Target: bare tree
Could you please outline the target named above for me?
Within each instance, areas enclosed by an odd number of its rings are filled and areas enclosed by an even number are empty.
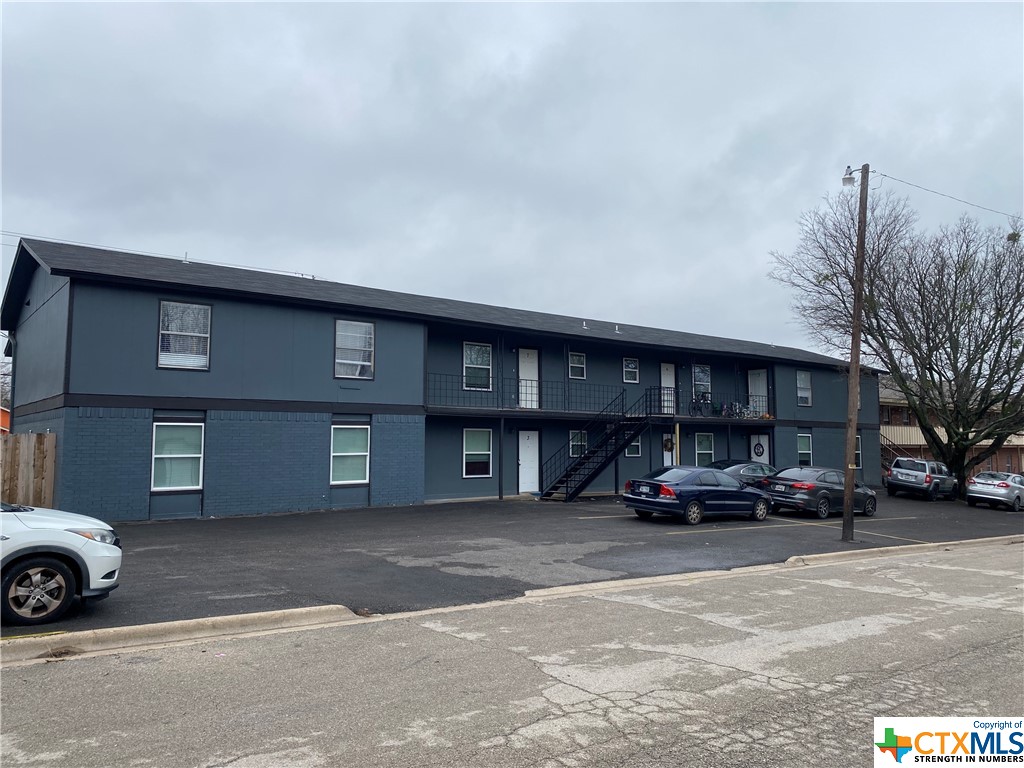
[[[12,360],[9,358],[0,358],[0,406],[7,409],[11,409]]]
[[[1024,256],[1019,236],[1020,222],[1011,222],[1011,232],[983,228],[968,216],[930,236],[915,231],[917,216],[905,200],[889,194],[877,196],[869,201],[862,346],[875,364],[888,370],[917,418],[932,455],[947,464],[959,479],[962,492],[968,471],[996,453],[1009,436],[1024,430]],[[856,243],[857,199],[852,195],[829,196],[821,207],[802,216],[800,241],[792,254],[772,253],[775,263],[771,278],[796,290],[794,308],[815,337],[832,349],[848,352],[851,328],[853,264]]]

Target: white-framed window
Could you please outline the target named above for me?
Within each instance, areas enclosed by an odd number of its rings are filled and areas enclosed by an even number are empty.
[[[159,350],[158,367],[209,370],[210,327],[212,306],[169,301],[160,301]]]
[[[463,346],[463,365],[464,389],[471,390],[491,391],[492,385],[491,369],[492,351],[492,344],[465,342]]]
[[[375,328],[374,323],[338,319],[336,323],[335,344],[335,378],[346,378],[372,379],[374,375],[374,358]]]
[[[813,466],[812,438],[812,434],[797,434],[797,447],[798,465],[803,466]]]
[[[695,453],[697,466],[706,466],[714,461],[714,437],[713,433],[695,433]]]
[[[634,441],[627,445],[624,452],[624,456],[628,458],[638,457],[642,457],[642,448],[641,437],[638,436]]]
[[[701,395],[712,392],[711,379],[711,369],[710,365],[702,364],[695,364],[693,367],[693,397],[696,401]]]
[[[623,383],[639,383],[639,363],[637,358],[623,358]]]
[[[569,435],[570,458],[577,458],[583,456],[587,449],[588,437],[586,430],[570,430]]]
[[[586,379],[586,355],[582,353],[569,352],[569,359],[568,374],[570,379]]]
[[[855,452],[855,465],[856,469],[862,469],[861,439],[861,435],[856,435]]]
[[[331,472],[330,481],[332,485],[357,484],[369,483],[370,426],[366,425],[331,425]]]
[[[797,389],[797,406],[812,406],[812,394],[811,371],[796,371]]]
[[[203,487],[203,467],[204,425],[200,423],[154,423],[153,435],[151,490],[158,491],[199,490]]]
[[[478,477],[487,478],[491,477],[492,435],[492,429],[464,429],[463,452],[464,478],[473,478]]]

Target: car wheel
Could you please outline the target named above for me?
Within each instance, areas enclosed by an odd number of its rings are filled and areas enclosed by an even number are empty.
[[[31,625],[57,620],[68,610],[76,594],[76,580],[72,571],[62,562],[53,558],[37,557],[19,562],[4,575],[2,582],[3,599],[0,612],[5,623]]]
[[[687,506],[685,512],[685,519],[687,524],[694,525],[700,523],[703,517],[703,509],[699,501],[691,501]]]
[[[652,518],[654,513],[650,511],[635,509],[634,511],[637,517],[643,520],[648,520]]]
[[[830,513],[830,502],[828,497],[823,497],[818,500],[816,511],[817,517],[821,519],[825,519],[829,517]]]
[[[758,499],[755,503],[750,517],[756,521],[762,521],[767,518],[769,510],[769,504],[763,499]]]
[[[877,503],[874,497],[870,497],[865,500],[863,508],[863,514],[867,517],[872,517],[876,514]]]
[[[937,500],[937,496],[938,496],[936,487],[932,485],[927,492],[926,497],[929,502],[933,502]]]
[[[975,507],[977,506],[977,502],[976,500],[969,497],[967,499],[967,503],[969,507]]]
[[[1013,512],[1018,513],[1021,511],[1021,499],[1018,495],[1013,501],[1012,508]]]
[[[886,487],[887,495],[891,497],[895,496],[896,494],[896,490],[891,487],[887,485]]]

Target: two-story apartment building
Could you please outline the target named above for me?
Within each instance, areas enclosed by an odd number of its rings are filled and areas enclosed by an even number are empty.
[[[26,239],[19,244],[0,316],[14,361],[13,433],[52,431],[57,437],[55,505],[108,520],[137,520],[399,505],[528,494],[569,501],[579,493],[616,492],[626,479],[667,463],[704,464],[723,458],[752,458],[779,466],[809,464],[843,466],[847,363],[798,349],[344,285],[315,279]],[[880,483],[877,376],[870,370],[863,377],[858,461],[865,482]]]

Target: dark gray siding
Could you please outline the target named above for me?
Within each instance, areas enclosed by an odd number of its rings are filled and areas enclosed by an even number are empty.
[[[13,407],[17,407],[60,394],[64,391],[64,380],[70,293],[69,279],[51,276],[42,269],[35,269],[15,333],[14,360],[16,375]]]
[[[419,405],[423,404],[423,328],[416,323],[293,307],[238,302],[218,297],[132,291],[93,285],[77,285],[75,291],[75,322],[73,330],[71,392],[88,394],[326,402]],[[209,371],[173,370],[157,368],[159,309],[160,299],[212,304]],[[334,379],[334,319],[356,319],[376,322],[375,379]]]

